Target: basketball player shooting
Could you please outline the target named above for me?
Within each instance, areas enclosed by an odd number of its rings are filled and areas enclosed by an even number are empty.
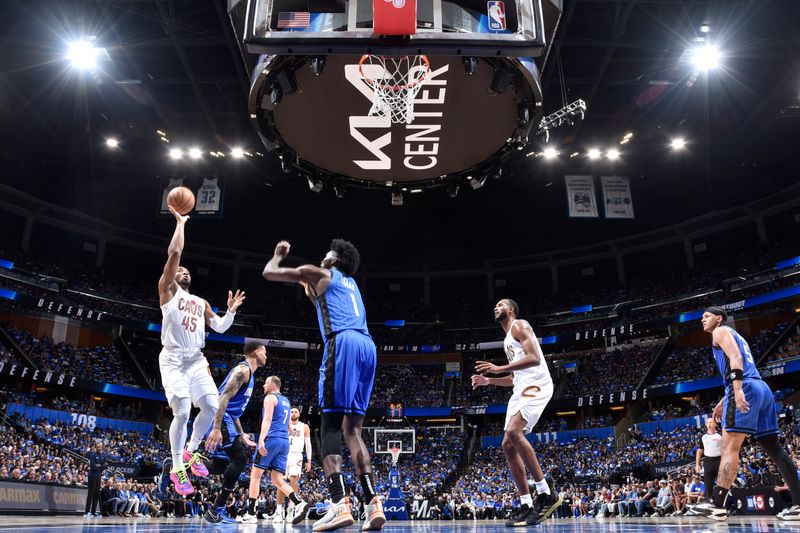
[[[776,517],[788,521],[800,521],[800,482],[793,461],[779,442],[779,430],[773,393],[758,371],[748,343],[736,330],[724,325],[728,317],[724,309],[717,307],[708,307],[701,318],[702,329],[712,336],[712,351],[724,382],[725,394],[713,410],[713,418],[722,423],[722,440],[720,464],[715,486],[711,494],[711,502],[694,506],[692,511],[719,521],[725,520],[728,515],[727,507],[729,492],[739,468],[739,455],[742,444],[747,435],[753,436],[776,466],[791,493],[792,505],[782,510]]]
[[[352,525],[354,521],[345,492],[344,478],[342,472],[342,438],[343,434],[363,490],[366,507],[366,519],[361,530],[380,530],[386,519],[380,499],[376,496],[369,453],[361,437],[364,415],[369,404],[376,368],[376,348],[369,333],[361,294],[353,277],[358,269],[360,259],[358,250],[349,242],[335,238],[320,266],[304,265],[297,268],[280,267],[290,250],[290,244],[284,240],[277,244],[272,258],[264,268],[263,275],[268,281],[301,282],[307,295],[315,305],[325,348],[320,370],[318,399],[321,411],[321,442],[324,471],[327,477],[332,504],[325,516],[314,524],[313,531],[330,531]]]
[[[480,374],[471,376],[473,390],[486,385],[513,387],[513,391],[507,410],[502,448],[507,458],[512,477],[520,496],[521,504],[519,508],[505,524],[509,527],[533,525],[549,517],[562,502],[562,498],[549,487],[532,445],[524,435],[532,431],[553,395],[553,383],[538,341],[528,321],[517,319],[519,307],[512,299],[502,299],[496,305],[494,311],[495,321],[499,323],[506,334],[503,344],[509,364],[498,366],[486,361],[477,361],[475,369]],[[535,506],[532,500],[526,474],[526,466],[535,481],[537,497]],[[512,375],[500,377],[487,377],[482,374],[501,374],[507,372]]]
[[[185,469],[188,465],[196,476],[205,472],[200,454],[196,452],[218,409],[218,392],[210,373],[208,362],[202,352],[205,345],[205,327],[207,323],[216,332],[223,333],[232,325],[236,311],[245,299],[245,293],[237,290],[235,295],[229,291],[227,312],[224,317],[217,316],[206,301],[195,295],[190,294],[191,276],[188,270],[179,264],[184,246],[185,225],[190,216],[181,215],[170,205],[170,210],[176,218],[176,227],[168,249],[168,258],[158,283],[159,301],[162,313],[161,339],[163,348],[159,356],[160,373],[165,394],[173,413],[173,419],[169,430],[172,464],[170,477],[178,493],[184,495],[193,494],[194,488]],[[201,409],[194,421],[192,437],[186,449],[187,427],[192,404]]]

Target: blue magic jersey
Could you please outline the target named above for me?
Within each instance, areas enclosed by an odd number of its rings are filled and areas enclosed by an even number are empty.
[[[242,361],[237,366],[244,366],[250,369],[250,377],[246,387],[241,387],[230,399],[227,407],[225,413],[233,419],[239,419],[244,412],[251,398],[254,386],[254,372],[246,361]],[[236,366],[228,374],[218,389],[219,394],[222,394]]]
[[[741,354],[743,362],[743,376],[747,379],[762,379],[756,367],[749,345],[745,339],[733,329],[727,326],[718,326],[727,329],[731,332]],[[722,349],[718,346],[712,344],[712,350],[722,377],[726,384],[728,383],[727,378],[730,368],[730,361]]]
[[[331,278],[329,286],[323,294],[317,297],[316,304],[318,319],[322,336],[325,343],[333,335],[345,330],[353,330],[369,336],[364,305],[360,292],[353,278],[346,276],[336,269],[331,269]]]
[[[272,418],[267,436],[268,439],[277,438],[286,439],[288,443],[289,436],[288,431],[288,423],[291,409],[291,405],[288,399],[280,393],[274,393],[277,402],[274,408]],[[262,412],[262,418],[266,414]]]

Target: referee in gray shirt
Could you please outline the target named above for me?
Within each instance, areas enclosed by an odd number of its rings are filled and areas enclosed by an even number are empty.
[[[702,437],[701,444],[697,451],[695,469],[697,474],[701,474],[701,459],[704,459],[702,465],[704,485],[704,490],[706,501],[710,501],[712,490],[718,473],[721,457],[721,446],[722,436],[717,431],[717,424],[711,416],[706,421],[707,432]]]

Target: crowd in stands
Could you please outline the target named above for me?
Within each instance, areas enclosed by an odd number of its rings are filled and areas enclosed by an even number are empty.
[[[112,346],[74,346],[64,342],[56,343],[50,338],[46,336],[38,337],[26,331],[7,324],[4,329],[37,366],[44,370],[66,373],[101,382],[110,382],[132,386],[138,386],[129,368],[124,364],[118,351]]]
[[[797,357],[800,353],[800,331],[795,330],[768,358],[769,362]]]

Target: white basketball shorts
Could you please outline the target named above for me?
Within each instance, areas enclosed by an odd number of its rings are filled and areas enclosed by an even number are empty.
[[[553,383],[546,385],[530,385],[521,384],[515,387],[511,398],[509,401],[505,421],[504,430],[508,429],[512,417],[519,412],[526,423],[524,430],[525,434],[531,432],[541,416],[553,395],[554,390]]]
[[[207,359],[199,352],[190,356],[163,349],[159,355],[159,364],[162,383],[168,403],[171,404],[175,398],[190,398],[193,404],[197,407],[197,401],[204,396],[218,394],[217,388],[211,375]]]

